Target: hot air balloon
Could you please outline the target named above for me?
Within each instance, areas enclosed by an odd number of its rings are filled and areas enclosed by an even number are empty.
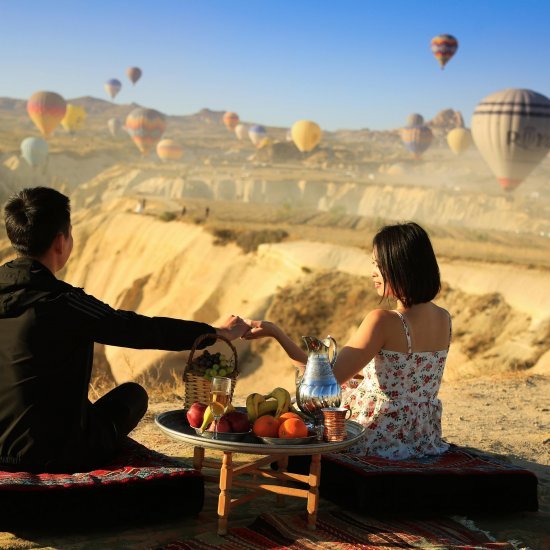
[[[232,112],[226,112],[223,117],[223,121],[225,125],[228,130],[234,130],[237,125],[239,122],[239,117],[236,113]]]
[[[267,132],[264,126],[258,125],[254,125],[249,128],[248,135],[253,144],[258,147],[264,138],[267,137]]]
[[[446,64],[453,56],[458,48],[458,42],[456,38],[448,34],[442,34],[434,37],[431,41],[431,49],[442,69],[443,69]]]
[[[294,123],[291,129],[291,133],[292,139],[298,149],[302,152],[308,152],[314,149],[320,141],[322,132],[319,126],[314,122],[306,120],[301,120]]]
[[[30,166],[37,167],[45,163],[48,156],[48,145],[46,141],[39,137],[28,137],[21,142],[21,152],[22,156]]]
[[[111,98],[112,99],[114,99],[119,92],[122,86],[121,82],[119,80],[115,79],[110,79],[104,84],[104,88],[105,90]]]
[[[149,153],[154,146],[159,142],[166,127],[166,120],[163,114],[153,109],[138,108],[131,111],[126,120],[126,129],[138,148],[144,155]]]
[[[35,92],[27,102],[27,111],[31,119],[38,128],[44,137],[48,137],[65,115],[66,111],[66,102],[59,94],[52,92]]]
[[[72,134],[83,126],[87,115],[85,110],[83,107],[71,104],[68,104],[64,118],[61,120],[61,124],[68,133]]]
[[[414,158],[419,159],[422,154],[429,148],[433,138],[433,134],[429,127],[425,126],[414,126],[410,127],[401,128],[401,138],[406,148],[413,153]]]
[[[245,140],[248,135],[248,128],[245,124],[239,123],[235,128],[235,133],[237,138],[242,141],[244,138]]]
[[[469,148],[472,143],[472,138],[470,130],[465,128],[459,127],[457,128],[451,129],[447,135],[447,141],[450,148],[457,155],[465,151]]]
[[[129,67],[126,72],[129,79],[131,81],[133,85],[141,78],[142,74],[142,72],[140,68],[136,67]]]
[[[293,141],[292,136],[292,131],[290,127],[286,132],[285,137],[285,141],[290,142],[292,142]]]
[[[424,117],[421,115],[417,113],[411,113],[407,118],[407,120],[406,127],[419,126],[423,126],[424,124]]]
[[[117,118],[114,117],[109,119],[107,123],[109,131],[113,137],[117,137],[119,135],[121,128],[122,130],[122,125],[121,121]]]
[[[171,139],[162,139],[157,145],[156,150],[157,154],[161,160],[165,161],[170,160],[179,160],[183,155],[183,148],[175,141]]]
[[[498,180],[502,188],[507,191],[515,189],[543,159],[550,149],[550,99],[543,95],[527,89],[505,89],[483,99],[475,109],[472,120],[472,136],[476,146]]]

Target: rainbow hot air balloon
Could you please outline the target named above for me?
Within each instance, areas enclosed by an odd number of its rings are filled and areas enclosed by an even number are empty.
[[[550,149],[550,99],[543,95],[527,89],[505,89],[483,99],[475,109],[472,120],[472,137],[478,149],[504,190],[509,191],[515,189],[547,155]]]
[[[411,113],[407,118],[407,122],[406,127],[419,126],[423,126],[424,124],[424,117],[421,115],[417,113]]]
[[[113,137],[117,137],[122,129],[122,124],[121,122],[118,118],[114,117],[108,120],[107,124],[109,131]]]
[[[104,84],[104,88],[107,93],[111,98],[113,100],[120,91],[122,86],[121,82],[117,79],[110,79]]]
[[[235,128],[235,134],[237,138],[241,141],[245,139],[248,135],[248,128],[245,124],[239,123]]]
[[[74,134],[75,131],[81,129],[86,119],[87,115],[85,110],[83,107],[71,104],[68,104],[64,118],[61,120],[61,124],[66,131],[71,134]]]
[[[458,48],[458,42],[456,38],[448,34],[442,34],[434,37],[431,41],[431,49],[442,69],[444,68],[447,63],[454,55]]]
[[[248,134],[249,138],[253,144],[257,147],[259,147],[263,140],[263,139],[267,137],[267,132],[264,126],[258,125],[254,125],[249,128]]]
[[[223,122],[228,130],[234,130],[237,125],[239,122],[239,117],[236,113],[232,112],[226,112],[223,117]]]
[[[308,152],[312,150],[317,146],[321,139],[322,132],[318,124],[314,122],[306,120],[301,120],[294,123],[291,129],[291,133],[292,139],[298,149],[302,152]]]
[[[142,72],[140,68],[136,67],[129,67],[126,72],[129,79],[131,81],[133,85],[141,78],[142,74]]]
[[[432,142],[433,138],[433,134],[429,127],[425,126],[413,126],[411,127],[406,127],[401,129],[401,138],[406,148],[413,154],[414,158],[419,159],[424,152],[428,149]]]
[[[470,130],[465,128],[459,127],[457,128],[451,129],[447,135],[447,141],[450,148],[453,152],[458,155],[467,150],[471,146],[472,142],[472,138]]]
[[[27,102],[27,111],[31,119],[43,135],[44,137],[48,137],[63,118],[66,112],[66,101],[58,93],[41,91],[33,94]]]
[[[22,156],[30,166],[35,167],[41,166],[46,162],[48,155],[48,145],[46,141],[39,137],[28,137],[21,142],[21,152]]]
[[[126,122],[126,129],[140,151],[145,155],[149,153],[155,145],[159,142],[166,127],[166,120],[163,114],[153,109],[137,108],[132,111],[127,117]]]
[[[157,154],[161,160],[165,161],[170,160],[179,160],[183,155],[183,148],[175,141],[171,139],[162,139],[157,145],[156,150]]]

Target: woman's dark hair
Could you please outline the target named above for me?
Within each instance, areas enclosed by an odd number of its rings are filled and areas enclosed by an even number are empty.
[[[70,203],[69,198],[54,189],[42,187],[24,189],[10,198],[4,208],[6,231],[13,247],[21,255],[29,257],[39,257],[46,252],[57,235],[61,233],[68,237],[70,229]]]
[[[440,291],[441,285],[439,267],[428,235],[424,229],[414,222],[402,223],[404,224],[389,225],[380,229],[373,239],[373,246],[375,250],[376,258],[385,285],[390,285],[396,297],[407,307],[417,304],[431,301]]]

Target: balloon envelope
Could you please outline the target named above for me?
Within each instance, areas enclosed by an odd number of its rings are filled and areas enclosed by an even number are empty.
[[[64,118],[61,120],[61,124],[66,131],[70,133],[73,133],[77,130],[81,129],[86,119],[87,115],[85,110],[83,107],[71,104],[68,104]]]
[[[48,146],[45,140],[39,137],[30,137],[25,139],[21,143],[21,154],[30,166],[34,167],[39,166],[45,163],[48,156]]]
[[[248,128],[245,124],[239,123],[235,128],[235,133],[237,138],[242,141],[243,140],[247,138],[248,134]]]
[[[66,112],[66,101],[59,94],[52,92],[47,92],[41,91],[33,94],[27,102],[27,111],[31,119],[43,135],[47,138],[64,117]]]
[[[249,138],[254,145],[258,147],[264,138],[267,137],[267,132],[264,126],[258,125],[254,125],[249,128],[248,134]]]
[[[471,146],[472,142],[472,138],[470,130],[463,128],[453,128],[447,135],[447,141],[450,148],[457,155],[467,150]]]
[[[417,113],[411,113],[407,118],[407,122],[406,126],[408,127],[415,126],[423,126],[424,124],[424,117],[421,115]]]
[[[121,82],[119,80],[115,79],[110,79],[104,84],[104,88],[107,93],[111,98],[112,99],[114,99],[119,92],[122,86]]]
[[[456,38],[448,34],[442,34],[434,37],[431,41],[431,49],[442,69],[443,69],[446,64],[454,55],[458,48],[458,42]]]
[[[232,112],[226,112],[223,117],[223,121],[225,125],[228,130],[234,130],[237,125],[239,122],[239,117],[236,113]]]
[[[433,136],[432,131],[426,126],[414,126],[412,127],[406,127],[401,129],[401,138],[406,148],[413,153],[415,158],[420,158],[421,154],[425,152],[428,149],[432,142]]]
[[[322,132],[318,124],[314,122],[306,120],[301,120],[294,123],[291,129],[291,136],[297,148],[302,152],[308,152],[315,148],[321,140]]]
[[[175,141],[171,139],[162,139],[157,145],[156,150],[157,154],[161,160],[179,160],[183,155],[183,148]]]
[[[472,137],[478,149],[504,190],[512,190],[520,184],[547,154],[550,149],[550,99],[543,95],[527,89],[505,89],[483,99],[475,109],[472,120]]]
[[[155,145],[159,142],[166,127],[166,119],[161,113],[153,109],[137,108],[132,111],[128,116],[126,120],[126,129],[140,151],[144,154],[149,153]]]
[[[126,72],[128,77],[130,81],[134,84],[141,78],[142,74],[142,72],[140,68],[136,67],[129,67]]]
[[[118,118],[114,117],[109,119],[107,123],[109,131],[113,137],[117,137],[122,129],[122,124],[121,122]]]

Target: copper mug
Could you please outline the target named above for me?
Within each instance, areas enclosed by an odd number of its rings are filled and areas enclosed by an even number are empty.
[[[323,415],[323,422],[324,426],[323,433],[323,439],[328,442],[341,441],[346,440],[346,429],[345,422],[351,415],[351,410],[343,407],[328,407],[320,409]]]

